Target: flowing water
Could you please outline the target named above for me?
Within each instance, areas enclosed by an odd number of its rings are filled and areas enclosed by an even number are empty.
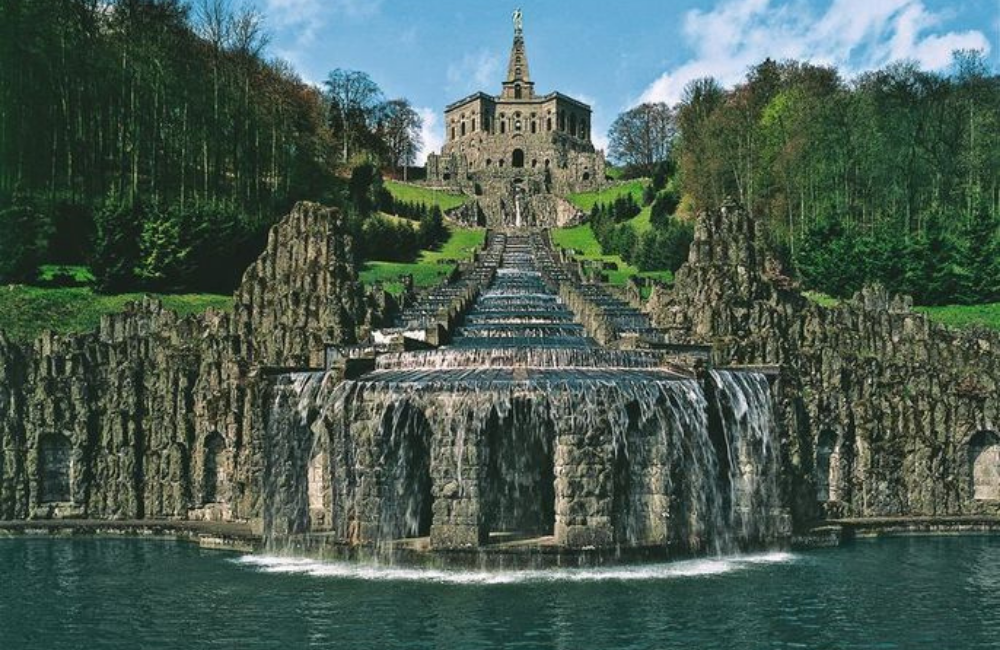
[[[282,545],[287,535],[322,530],[343,541],[383,544],[404,538],[427,536],[433,525],[465,525],[495,533],[547,537],[563,524],[604,527],[605,544],[616,547],[658,547],[717,554],[750,545],[760,546],[784,534],[769,384],[761,374],[714,371],[700,380],[656,350],[621,350],[600,347],[560,296],[559,287],[570,282],[589,304],[599,306],[618,333],[650,330],[648,317],[594,285],[581,284],[568,274],[539,235],[494,235],[475,268],[454,284],[439,288],[400,318],[400,327],[426,322],[457,297],[469,299],[449,345],[431,351],[380,354],[373,371],[347,382],[325,373],[289,374],[277,380],[267,437],[269,468],[265,523],[271,541]]]
[[[858,650],[982,650],[1000,648],[1000,537],[941,537],[857,542],[844,548],[797,554],[777,553],[603,569],[520,572],[427,571],[239,555],[150,540],[0,539],[0,648],[7,650],[117,650],[342,648],[352,650],[482,648],[624,650],[655,648],[712,649],[748,648]]]

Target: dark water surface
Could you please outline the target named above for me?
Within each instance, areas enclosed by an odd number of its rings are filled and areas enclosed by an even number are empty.
[[[360,568],[348,565],[239,556],[175,543],[131,540],[0,539],[0,650],[83,648],[133,649],[202,648],[556,648],[571,650],[602,648],[904,648],[1000,648],[1000,537],[902,539],[859,542],[848,547],[801,554],[774,553],[740,559],[700,560],[627,569],[542,571],[525,573],[440,572]]]

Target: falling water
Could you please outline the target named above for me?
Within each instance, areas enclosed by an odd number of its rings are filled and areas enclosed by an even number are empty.
[[[476,268],[456,284],[479,287],[449,346],[427,351],[381,354],[371,372],[344,382],[334,372],[285,375],[276,382],[268,428],[267,529],[274,538],[312,531],[348,545],[390,545],[407,538],[446,539],[457,531],[473,531],[473,538],[489,545],[520,537],[574,544],[574,535],[593,534],[599,546],[616,549],[656,547],[681,552],[723,552],[744,544],[765,542],[778,535],[771,514],[780,511],[777,453],[768,382],[761,374],[720,371],[699,375],[676,365],[668,354],[655,350],[617,350],[598,347],[558,294],[560,283],[572,282],[537,235],[522,236],[495,234]],[[604,293],[588,294],[621,312],[622,325],[644,330],[649,324]],[[432,294],[431,302],[457,295],[454,287]],[[415,308],[405,319],[418,320],[422,312]]]

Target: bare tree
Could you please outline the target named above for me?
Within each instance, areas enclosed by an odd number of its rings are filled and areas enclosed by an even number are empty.
[[[324,84],[330,106],[330,123],[336,137],[341,140],[342,162],[348,163],[355,143],[373,130],[378,111],[383,102],[381,89],[366,73],[359,71],[336,69],[330,73]]]
[[[609,153],[611,158],[621,164],[651,170],[655,164],[669,158],[677,133],[675,113],[666,103],[644,103],[620,114],[609,130]]]
[[[381,138],[385,141],[390,157],[390,163],[398,169],[402,166],[405,181],[409,166],[413,164],[422,145],[421,131],[423,124],[422,118],[412,107],[409,101],[405,99],[394,99],[385,103],[382,110],[382,123],[380,127]]]

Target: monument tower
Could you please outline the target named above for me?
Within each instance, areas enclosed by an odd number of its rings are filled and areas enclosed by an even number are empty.
[[[558,92],[537,96],[531,76],[525,42],[522,11],[516,10],[513,16],[514,35],[505,78],[498,96],[481,91],[448,105],[445,110],[446,141],[440,154],[430,154],[427,163],[427,184],[457,189],[476,198],[465,217],[469,222],[504,228],[563,226],[578,217],[576,211],[560,198],[570,193],[597,189],[605,183],[605,163],[603,153],[595,150],[591,140],[591,108],[585,103]]]

